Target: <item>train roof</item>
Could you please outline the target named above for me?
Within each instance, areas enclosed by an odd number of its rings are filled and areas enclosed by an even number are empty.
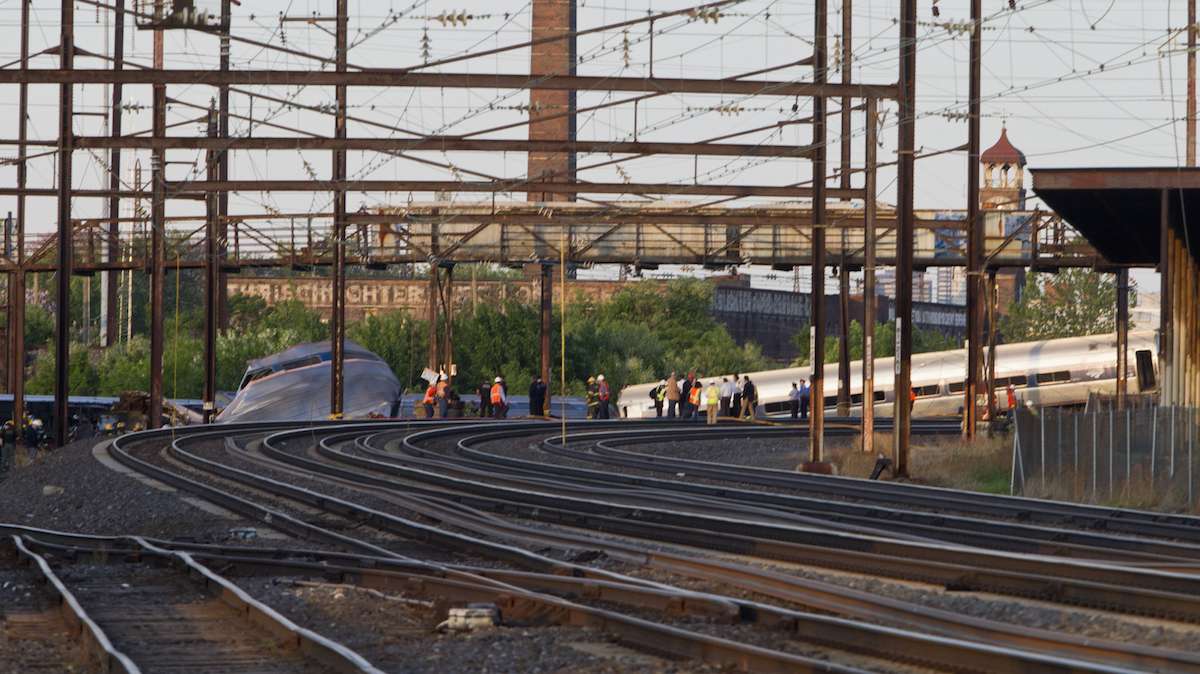
[[[332,348],[331,341],[324,341],[299,344],[279,352],[251,361],[248,366],[248,370],[257,370],[267,368],[273,369],[279,365],[312,356],[330,352]],[[345,339],[345,355],[373,360],[383,361],[378,356],[354,341]]]

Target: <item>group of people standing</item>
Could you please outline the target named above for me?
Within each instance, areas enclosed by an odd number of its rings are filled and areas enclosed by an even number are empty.
[[[810,380],[805,379],[801,379],[798,386],[794,381],[792,384],[792,388],[789,394],[791,417],[794,420],[798,419],[807,420],[810,406],[810,397],[811,387]]]
[[[588,377],[586,391],[587,419],[609,419],[611,406],[611,390],[603,374],[599,374],[594,377]]]
[[[664,417],[664,406],[667,418],[678,418],[686,419],[699,418],[701,410],[705,410],[707,424],[716,424],[718,417],[732,417],[751,418],[755,417],[758,401],[757,388],[748,375],[739,378],[736,373],[731,377],[722,377],[719,384],[715,377],[706,384],[702,381],[702,376],[692,370],[681,381],[675,371],[651,390],[650,396],[654,403],[657,417]]]

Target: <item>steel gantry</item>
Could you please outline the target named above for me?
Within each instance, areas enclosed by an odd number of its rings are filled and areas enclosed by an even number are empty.
[[[311,54],[289,46],[263,43],[232,33],[231,0],[223,0],[216,25],[190,26],[158,0],[151,15],[122,2],[81,1],[113,14],[115,49],[105,68],[75,68],[73,0],[63,0],[58,68],[29,68],[28,3],[22,3],[20,68],[0,69],[0,83],[20,86],[18,138],[0,140],[18,151],[17,184],[0,192],[17,198],[16,254],[0,262],[9,279],[10,386],[19,412],[22,398],[24,279],[29,272],[58,271],[56,429],[60,442],[66,433],[70,330],[69,287],[71,272],[108,274],[107,310],[116,312],[118,271],[150,273],[150,424],[157,425],[162,407],[163,293],[166,267],[203,270],[205,278],[205,403],[209,413],[215,397],[216,335],[226,323],[224,276],[231,267],[329,267],[333,297],[330,411],[342,412],[345,269],[354,265],[429,264],[435,296],[447,297],[454,264],[478,261],[537,265],[541,278],[541,376],[550,381],[550,308],[552,265],[567,265],[595,264],[811,267],[813,288],[824,289],[827,260],[837,263],[844,301],[850,268],[862,267],[870,317],[876,264],[895,265],[897,276],[897,391],[908,387],[911,351],[912,272],[916,266],[968,265],[978,286],[987,270],[1052,257],[1056,266],[1098,264],[1094,251],[1077,241],[1033,248],[988,227],[990,215],[970,206],[964,224],[914,210],[916,35],[916,0],[900,0],[899,68],[895,83],[853,82],[850,67],[851,0],[843,0],[840,81],[828,80],[827,0],[815,0],[813,52],[773,67],[720,79],[655,76],[652,63],[645,77],[577,74],[574,42],[579,36],[646,23],[662,19],[729,4],[720,2],[579,30],[569,0],[534,0],[534,16],[558,24],[534,26],[530,40],[400,68],[367,68],[349,61],[349,0],[334,0],[334,54]],[[696,140],[580,139],[573,132],[576,114],[673,94],[812,98],[812,116]],[[550,107],[525,121],[457,135],[424,134],[348,112],[351,88],[461,89],[567,95],[567,110]],[[813,179],[789,184],[734,184],[710,182],[587,182],[576,177],[576,155],[597,155],[593,168],[659,155],[793,159],[811,164]],[[333,116],[332,134],[232,112],[229,95],[292,105],[262,88],[331,87],[333,106],[293,105],[312,114]],[[329,151],[331,178],[230,180],[230,154],[287,150]],[[349,151],[381,153],[456,172],[455,180],[350,179],[346,172]],[[332,196],[332,212],[231,214],[230,193],[259,192],[320,192]],[[213,70],[165,68],[162,57],[163,32],[181,29],[216,36],[220,66]],[[73,86],[111,84],[112,117],[109,136],[74,133]],[[505,177],[413,153],[518,152],[555,161],[533,162],[525,176]],[[30,140],[26,133],[27,88],[39,84],[60,86],[58,139]],[[824,319],[814,315],[812,341],[814,419],[809,458],[823,460]],[[348,212],[348,194],[393,191],[490,195],[480,201],[444,199]],[[321,69],[232,69],[229,50],[235,42],[311,60]],[[529,73],[432,72],[430,68],[521,49],[534,53]],[[104,189],[73,186],[70,157],[77,150],[106,150],[111,174]],[[453,367],[448,302],[431,302],[430,367]],[[59,202],[57,234],[39,239],[26,236],[25,199],[53,195]],[[151,132],[126,132],[120,111],[132,84],[153,87]],[[154,32],[154,65],[136,65],[124,55],[125,21],[137,20]],[[58,152],[58,185],[29,187],[24,160],[32,146]],[[882,165],[877,159],[881,105],[898,104],[897,159]],[[205,171],[184,181],[167,178],[168,153],[179,150],[204,151]],[[123,151],[151,152],[150,186],[120,181]],[[799,125],[812,129],[806,143],[739,142],[739,137]],[[898,166],[897,206],[877,206],[876,171],[886,165]],[[907,471],[909,410],[899,405],[894,443],[898,472]],[[168,104],[202,113],[203,135],[187,135],[185,123],[166,125]],[[211,87],[216,102],[205,106],[169,97],[169,87]],[[71,201],[90,198],[106,200],[107,218],[73,219]],[[840,118],[840,160],[834,185],[828,168],[829,116]],[[1024,239],[1038,241],[1039,233],[1062,226],[1050,213],[1028,213]],[[866,126],[862,166],[852,166],[851,118],[858,113]],[[577,110],[573,91],[635,93]],[[938,234],[966,228],[967,249],[938,247]],[[120,217],[121,199],[147,200],[149,216]],[[203,203],[203,215],[167,215],[170,201]],[[774,71],[810,66],[812,81],[771,77]],[[978,155],[978,87],[972,93],[972,155]],[[253,122],[259,134],[232,137],[230,119]],[[353,136],[349,124],[386,130],[387,137]],[[297,246],[296,220],[327,223],[310,228]],[[528,139],[488,135],[526,126]],[[149,244],[126,225],[149,222]],[[107,321],[106,344],[116,343],[116,313]],[[874,353],[869,323],[864,331],[865,353]],[[848,405],[849,382],[842,376],[838,393]],[[974,1],[973,51],[978,37],[978,7]],[[632,195],[662,195],[661,201],[632,201]],[[747,197],[759,200],[745,206],[726,203]],[[864,367],[865,390],[869,396],[871,369]],[[850,322],[842,301],[842,325]],[[848,352],[843,329],[842,362]]]

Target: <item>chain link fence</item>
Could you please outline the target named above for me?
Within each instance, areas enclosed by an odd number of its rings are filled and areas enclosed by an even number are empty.
[[[1017,409],[1014,420],[1011,493],[1029,496],[1128,507],[1197,511],[1197,498],[1200,494],[1200,408],[1132,404],[1123,409],[1093,401],[1085,411]]]

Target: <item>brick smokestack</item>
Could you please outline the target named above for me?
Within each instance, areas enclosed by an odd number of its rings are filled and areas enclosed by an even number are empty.
[[[555,91],[530,89],[529,140],[572,141],[576,140],[576,95],[574,91]],[[532,0],[532,40],[570,33],[576,31],[576,13],[575,0]],[[547,75],[576,75],[576,39],[572,38],[537,44],[532,47],[530,72],[534,78]],[[567,182],[575,180],[576,158],[574,152],[531,152],[528,156],[528,176],[531,181]],[[575,196],[535,191],[528,192],[529,201],[573,201]],[[569,115],[547,119],[565,113]]]

